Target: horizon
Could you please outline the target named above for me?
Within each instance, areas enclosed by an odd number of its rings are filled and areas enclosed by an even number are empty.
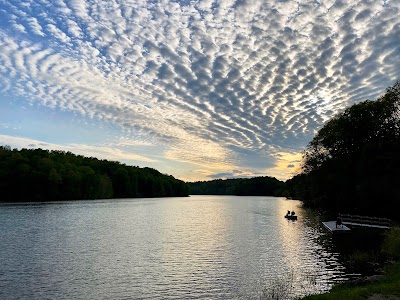
[[[209,181],[224,180],[248,179],[250,179],[264,177],[274,178],[282,182],[284,182],[287,180],[280,180],[274,177],[273,177],[266,175],[259,175],[261,176],[247,177],[238,177],[232,178],[234,177],[222,178],[210,179],[206,180],[190,181],[183,181],[186,183],[192,183]],[[38,148],[23,148],[19,149],[17,148],[13,148],[8,145],[0,145],[0,147],[9,148],[9,150],[13,151],[15,150],[19,151],[24,150],[32,151],[36,150],[40,150],[52,152],[53,151],[57,152],[62,151],[65,153],[69,153],[67,151],[59,150],[53,150]],[[140,167],[138,166],[121,163],[121,165],[126,167],[130,167],[142,169],[145,168],[150,168],[148,167]],[[108,160],[106,161],[119,163],[121,162],[116,161]],[[171,176],[170,174],[160,173],[167,176]],[[86,158],[97,158],[95,157],[91,157],[83,156]],[[78,156],[80,154],[77,154],[70,152],[74,155]],[[174,178],[179,180],[181,180],[178,178]]]
[[[270,176],[285,182],[299,170],[302,150],[326,121],[350,105],[369,99],[374,100],[398,79],[400,66],[400,3],[393,1],[374,2],[368,1],[274,1],[267,3],[260,1],[139,1],[55,1],[22,1],[0,2],[0,145],[8,145],[12,148],[36,148],[67,151],[84,156],[117,161],[127,165],[152,168],[186,182]]]

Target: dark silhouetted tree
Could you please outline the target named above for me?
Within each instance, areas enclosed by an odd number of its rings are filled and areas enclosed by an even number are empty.
[[[129,166],[120,163],[75,155],[70,152],[44,150],[40,149],[12,149],[7,146],[0,146],[0,201],[41,201],[112,198],[151,197],[180,196],[188,196],[188,186],[182,181],[178,180],[171,176],[164,175],[154,169]]]
[[[388,88],[385,94],[374,101],[369,100],[355,104],[335,116],[322,127],[308,145],[303,155],[302,174],[294,177],[286,183],[290,193],[303,199],[306,205],[324,208],[339,211],[346,211],[358,213],[384,215],[399,218],[398,212],[400,205],[397,186],[400,181],[400,161],[398,153],[400,153],[400,81],[397,81],[393,86]]]

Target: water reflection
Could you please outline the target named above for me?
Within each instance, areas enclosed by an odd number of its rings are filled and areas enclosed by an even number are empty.
[[[206,290],[208,295],[223,295],[229,292],[229,284],[230,276],[226,275],[232,262],[226,254],[230,237],[231,217],[223,200],[201,197],[194,197],[192,201],[182,200],[179,211],[176,211],[176,201],[163,201],[159,232],[162,249],[159,262],[162,268],[161,277],[165,279],[163,288],[173,289],[175,293],[179,293],[181,298],[200,297]]]
[[[279,205],[279,212],[282,217],[278,227],[280,236],[283,244],[282,254],[282,258],[285,263],[282,267],[283,274],[281,275],[283,279],[288,278],[288,274],[293,283],[294,288],[291,294],[294,298],[314,293],[317,293],[329,290],[337,277],[343,280],[343,267],[341,266],[335,253],[330,252],[326,245],[318,242],[322,238],[326,237],[326,233],[321,231],[319,224],[314,224],[314,226],[308,226],[310,216],[302,208],[300,202],[296,201],[284,201],[278,201]],[[299,216],[297,221],[286,220],[283,216],[285,212],[295,210]]]
[[[65,299],[258,299],[261,290],[271,280],[292,272],[294,280],[293,296],[328,290],[334,281],[346,279],[346,275],[329,243],[329,239],[309,214],[300,207],[300,202],[268,197],[194,196],[189,198],[143,199],[69,202],[47,204],[11,205],[0,205],[0,243],[2,247],[0,254],[0,299],[40,299],[44,298]],[[293,210],[300,216],[297,222],[288,221],[283,217],[287,210]]]

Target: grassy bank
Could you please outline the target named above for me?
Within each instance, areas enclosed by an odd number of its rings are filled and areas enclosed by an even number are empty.
[[[301,300],[356,300],[360,299],[377,300],[400,300],[400,227],[392,227],[384,236],[383,241],[379,241],[378,248],[373,249],[372,253],[370,249],[361,250],[356,248],[351,254],[346,254],[344,263],[348,270],[353,270],[355,273],[364,274],[363,277],[334,286],[330,291],[324,294],[312,295],[301,298]],[[281,278],[277,278],[264,287],[260,296],[259,300],[274,300],[295,299],[293,287],[295,286],[293,271],[285,277]],[[314,282],[315,278],[310,277],[310,283]],[[366,275],[368,274],[384,274],[382,275]]]
[[[317,300],[350,299],[367,299],[373,295],[392,296],[396,296],[400,298],[400,262],[396,262],[395,264],[388,266],[385,273],[382,277],[370,279],[362,283],[345,283],[335,286],[330,292],[325,294],[308,296],[301,299],[306,300]],[[385,298],[383,297],[379,299],[397,299],[395,298]]]
[[[331,291],[325,294],[308,296],[302,299],[305,300],[314,300],[353,299],[400,299],[400,227],[395,227],[388,232],[385,239],[382,244],[381,253],[385,257],[396,262],[386,266],[384,275],[368,277],[364,280],[360,280],[353,282],[344,283],[333,287]]]

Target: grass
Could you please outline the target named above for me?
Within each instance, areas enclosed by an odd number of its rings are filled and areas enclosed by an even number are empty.
[[[292,269],[291,271],[287,273],[284,277],[278,277],[271,281],[268,285],[263,288],[262,293],[260,297],[260,300],[278,300],[291,298],[291,292],[293,288],[294,280],[294,273]]]
[[[393,227],[387,234],[382,246],[381,251],[383,255],[394,260],[393,264],[386,266],[385,273],[382,277],[375,281],[367,281],[363,283],[355,284],[350,282],[334,286],[330,292],[323,294],[304,297],[302,300],[328,300],[345,299],[351,300],[366,299],[372,295],[377,294],[388,297],[389,296],[395,296],[400,298],[400,227]],[[361,253],[355,253],[350,257],[352,262],[356,265],[365,264],[371,259],[368,255]]]
[[[338,285],[333,287],[331,291],[325,294],[316,295],[308,296],[301,299],[303,300],[339,300],[345,299],[351,300],[366,299],[370,296],[374,294],[379,294],[388,296],[390,295],[400,297],[400,263],[398,260],[395,264],[388,266],[384,276],[375,282],[371,282],[363,283],[355,285],[351,283],[346,283]]]
[[[317,274],[302,274],[301,279],[301,283],[297,282],[299,278],[296,278],[294,269],[290,269],[288,272],[271,280],[262,290],[259,300],[277,300],[292,299],[296,298],[296,294],[300,290],[305,294],[310,294],[309,287],[317,285]],[[297,289],[294,289],[295,285],[297,285]]]
[[[386,255],[393,258],[393,259],[400,260],[400,227],[393,227],[388,233],[383,243],[382,248],[382,252]]]
[[[367,299],[373,295],[379,295],[383,297],[378,299],[400,299],[400,227],[393,227],[387,234],[381,246],[380,254],[376,254],[359,251],[356,251],[347,257],[348,263],[348,267],[358,269],[366,269],[381,256],[387,260],[391,260],[394,262],[386,266],[384,275],[377,277],[367,277],[364,281],[349,282],[340,284],[333,287],[328,293],[303,297],[302,300],[356,300]],[[295,284],[295,278],[293,270],[282,277],[277,277],[265,286],[259,299],[262,300],[274,300],[295,299],[293,288]],[[306,278],[310,284],[315,284],[312,276]]]

